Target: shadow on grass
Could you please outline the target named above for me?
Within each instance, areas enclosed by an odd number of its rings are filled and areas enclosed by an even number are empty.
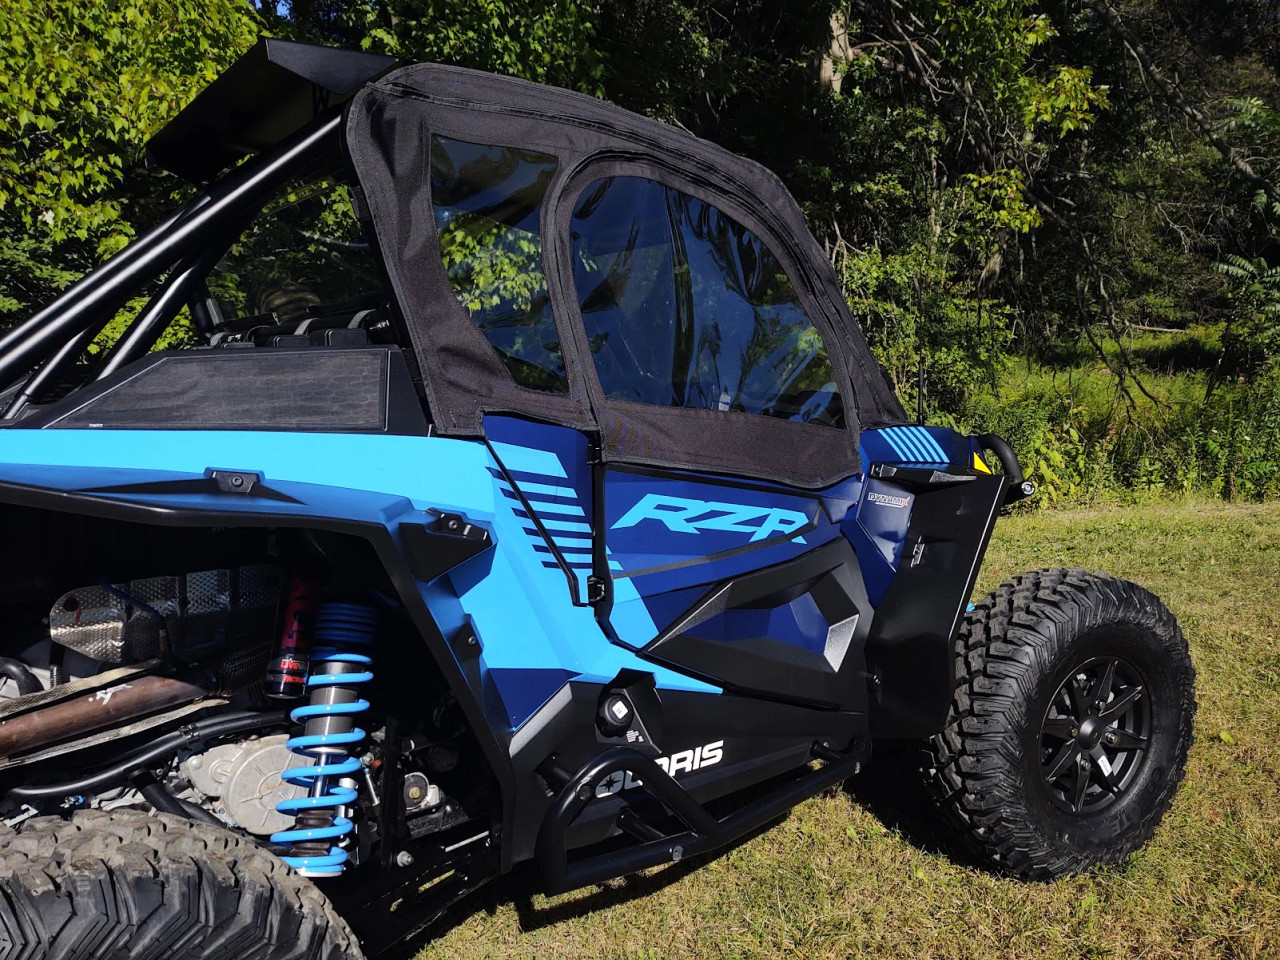
[[[594,885],[549,903],[536,903],[541,890],[541,879],[535,863],[518,864],[511,874],[497,878],[447,909],[421,933],[383,955],[390,960],[412,960],[424,947],[482,912],[492,916],[507,903],[515,909],[522,932],[528,933],[651,896],[691,874],[711,860],[775,827],[785,816],[754,831],[715,854],[696,857],[663,868]],[[875,816],[882,824],[925,853],[944,856],[958,864],[973,868],[973,862],[947,840],[936,808],[923,783],[918,769],[918,745],[911,742],[881,742],[876,743],[873,759],[862,773],[846,781],[843,788],[853,801]]]
[[[756,830],[714,854],[695,857],[659,869],[594,885],[550,902],[536,902],[541,891],[541,878],[535,863],[520,863],[510,874],[497,878],[447,909],[422,932],[383,955],[390,960],[412,960],[426,945],[451,931],[482,911],[493,917],[503,905],[514,907],[522,933],[532,932],[651,896],[679,881],[713,859],[775,827],[785,815]],[[873,815],[886,827],[923,852],[944,856],[961,866],[972,867],[976,865],[947,839],[935,806],[919,774],[919,746],[913,742],[877,742],[872,760],[862,773],[846,781],[843,787],[853,801]]]
[[[920,772],[920,748],[917,743],[908,741],[877,741],[872,758],[861,773],[845,782],[844,788],[852,800],[872,814],[887,828],[897,833],[909,843],[926,853],[944,856],[958,865],[972,867],[974,862],[947,838],[935,801],[929,795]]]
[[[541,878],[535,863],[518,864],[510,874],[495,879],[449,908],[420,933],[379,956],[385,960],[411,960],[432,941],[442,937],[481,911],[493,917],[504,904],[514,906],[522,933],[528,933],[650,896],[683,879],[710,861],[751,840],[782,822],[785,815],[737,840],[716,853],[695,857],[651,871],[604,882],[570,893],[570,900],[539,905],[534,901],[541,892]]]

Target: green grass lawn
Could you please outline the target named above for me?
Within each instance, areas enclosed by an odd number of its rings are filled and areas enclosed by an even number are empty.
[[[1165,598],[1183,624],[1197,666],[1200,706],[1186,783],[1152,843],[1123,866],[1044,885],[999,878],[953,862],[923,839],[910,797],[892,783],[894,772],[874,763],[845,789],[803,804],[786,821],[696,871],[678,867],[549,900],[524,893],[528,882],[507,880],[461,905],[437,927],[438,938],[419,955],[425,958],[736,958],[743,957],[994,958],[1167,957],[1190,958],[1280,957],[1280,504],[1241,506],[1196,503],[1020,516],[1001,522],[980,581],[984,590],[1011,574],[1036,566],[1069,565],[1102,570],[1143,583]]]

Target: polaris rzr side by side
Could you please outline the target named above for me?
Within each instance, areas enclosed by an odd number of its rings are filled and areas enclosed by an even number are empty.
[[[0,339],[0,852],[0,957],[371,957],[424,928],[450,904],[521,863],[552,893],[721,850],[866,767],[877,741],[920,740],[939,813],[972,855],[996,871],[1042,880],[1126,857],[1152,834],[1182,777],[1194,713],[1193,670],[1178,624],[1158,598],[1132,583],[1076,569],[1046,569],[1016,577],[974,605],[969,598],[998,513],[1034,491],[1004,440],[911,423],[883,377],[797,204],[767,170],[685,133],[579,94],[471,71],[270,40],[257,45],[152,140],[153,161],[202,187],[192,202]]]

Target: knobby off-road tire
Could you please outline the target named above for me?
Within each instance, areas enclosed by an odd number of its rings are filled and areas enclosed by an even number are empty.
[[[321,892],[275,857],[227,830],[166,815],[148,815],[130,811],[83,811],[68,819],[35,817],[12,830],[0,827],[0,960],[164,960],[169,957],[214,960],[356,960],[362,957],[354,936]]]
[[[931,791],[967,852],[988,868],[1029,879],[1048,879],[1123,859],[1147,841],[1169,807],[1184,770],[1195,710],[1194,673],[1186,643],[1173,616],[1157,597],[1133,583],[1083,570],[1052,569],[1023,574],[1005,583],[970,611],[956,640],[957,685],[946,729],[929,742],[926,773]]]

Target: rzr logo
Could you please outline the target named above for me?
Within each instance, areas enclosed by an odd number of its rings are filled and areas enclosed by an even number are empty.
[[[723,739],[698,747],[677,752],[668,757],[658,757],[655,762],[674,779],[679,773],[698,770],[719,763],[723,755]],[[595,793],[597,798],[608,797],[621,791],[642,785],[642,781],[634,776],[630,771],[617,771],[598,784]]]
[[[643,498],[613,525],[613,529],[632,527],[644,520],[657,520],[664,524],[670,531],[695,534],[705,530],[749,533],[751,542],[765,539],[774,534],[788,534],[808,524],[811,520],[804,513],[785,509],[696,500],[661,495],[650,493]],[[802,537],[796,536],[796,543],[806,543]]]

